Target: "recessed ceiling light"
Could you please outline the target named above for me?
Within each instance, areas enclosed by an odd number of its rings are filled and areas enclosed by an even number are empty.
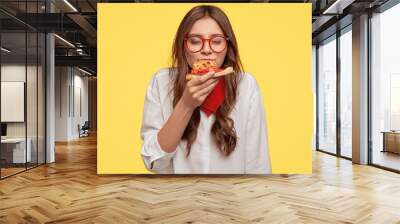
[[[84,73],[89,75],[92,76],[93,74],[89,72],[78,67],[78,71],[79,70]]]
[[[69,2],[67,1],[69,0],[64,0],[64,1],[73,11],[78,12],[78,10]]]
[[[331,4],[328,8],[324,10],[322,14],[342,14],[344,9],[354,2],[356,0],[337,0]]]
[[[75,48],[75,45],[74,45],[70,42],[60,36],[56,34],[53,35],[68,45],[74,48]]]
[[[12,51],[4,47],[1,47],[1,51],[3,51],[7,53],[10,53]]]

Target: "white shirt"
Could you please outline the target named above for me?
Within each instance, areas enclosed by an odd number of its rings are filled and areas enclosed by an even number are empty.
[[[237,101],[233,110],[230,115],[234,122],[234,126],[238,137],[237,144],[235,150],[227,157],[222,154],[213,140],[211,132],[211,128],[215,120],[215,114],[208,116],[201,110],[201,117],[196,139],[192,145],[189,157],[186,157],[186,141],[182,139],[174,152],[168,153],[162,150],[157,139],[157,135],[172,113],[173,109],[172,104],[173,96],[171,79],[174,78],[169,73],[168,67],[158,71],[153,77],[148,87],[144,105],[144,109],[141,130],[141,137],[143,141],[141,152],[142,159],[146,167],[149,171],[157,173],[194,174],[270,174],[271,170],[267,134],[266,121],[262,97],[257,83],[254,77],[247,73],[240,74],[242,77],[238,85],[238,94]]]

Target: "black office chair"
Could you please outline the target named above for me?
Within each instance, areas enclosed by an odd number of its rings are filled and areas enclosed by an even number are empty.
[[[79,134],[79,138],[82,137],[87,137],[89,134],[90,124],[89,126],[89,121],[85,121],[84,125],[81,128],[79,124],[78,126]]]

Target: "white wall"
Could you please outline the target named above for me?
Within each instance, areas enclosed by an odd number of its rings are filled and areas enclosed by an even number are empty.
[[[55,138],[56,141],[68,141],[79,138],[78,128],[78,124],[83,125],[88,119],[88,77],[78,70],[70,67],[56,67],[55,102],[55,121],[56,125]],[[81,106],[81,111],[80,113],[79,106]]]
[[[29,66],[25,67],[25,65],[13,64],[6,64],[1,66],[1,81],[6,81],[4,82],[11,81],[26,82],[25,78],[27,70],[28,80],[30,85],[36,85],[36,81],[31,77],[32,75],[36,76],[36,66]],[[25,122],[7,122],[7,137],[25,137]],[[32,113],[32,109],[28,109],[27,117],[29,123],[28,126],[28,137],[30,137],[29,134],[34,132],[36,136],[36,121],[37,118],[36,113]],[[36,108],[36,88],[27,88],[27,104],[32,107]],[[35,102],[35,105],[29,105],[31,102]],[[7,108],[2,108],[0,109],[4,110]],[[35,124],[31,124],[33,121]]]
[[[25,64],[23,65],[13,64],[9,64],[7,65],[2,65],[1,68],[1,81],[15,81],[26,82],[25,77],[26,73],[25,68],[26,70]],[[7,123],[7,136],[10,137],[25,137],[25,123],[23,122],[9,122],[11,123]],[[28,66],[28,74],[31,74],[30,70],[33,68]],[[1,108],[1,110],[5,110],[5,108]]]
[[[74,119],[72,119],[72,130],[71,134],[76,138],[78,138],[79,133],[77,128],[78,124],[83,125],[85,121],[88,121],[88,78],[87,76],[83,77],[79,71],[78,75],[76,74],[77,70],[74,70],[75,73],[74,78],[74,85],[75,89],[74,94],[75,105],[74,107],[75,113],[73,113],[74,117]],[[81,111],[79,111],[79,107],[81,107]],[[80,99],[79,97],[80,94]]]
[[[24,122],[25,120],[24,116],[24,112],[25,104],[24,106],[25,98],[25,82],[7,82],[1,81],[1,88],[0,86],[1,92],[1,122]]]

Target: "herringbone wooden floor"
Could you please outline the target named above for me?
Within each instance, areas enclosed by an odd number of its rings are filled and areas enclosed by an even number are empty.
[[[4,180],[0,181],[0,223],[180,223],[374,223],[400,223],[400,175],[372,167],[355,165],[348,161],[318,152],[314,155],[314,171],[312,175],[232,176],[157,176],[135,175],[101,176],[96,175],[96,142],[94,136],[67,144],[58,144],[56,148],[56,163],[40,167]]]

